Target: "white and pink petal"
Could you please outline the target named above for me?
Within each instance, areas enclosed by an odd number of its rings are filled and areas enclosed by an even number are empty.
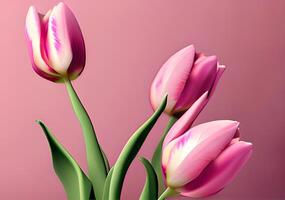
[[[235,135],[238,128],[239,123],[234,121],[226,120],[222,120],[218,121],[215,121],[202,124],[190,129],[190,130],[181,136],[169,143],[169,145],[173,145],[166,167],[167,184],[171,187],[180,187],[195,179],[212,160],[214,160],[231,141]],[[174,143],[175,145],[171,144]]]
[[[218,192],[224,188],[228,183],[232,181],[245,164],[249,158],[252,152],[252,144],[247,142],[239,141],[240,142],[235,142],[224,150],[216,159],[209,164],[197,178],[189,183],[185,186],[179,189],[181,193],[181,195],[194,198],[200,198],[209,196],[214,194]]]
[[[62,3],[60,3],[54,7],[51,12],[48,22],[48,28],[46,42],[47,55],[50,65],[53,66],[53,69],[62,75],[67,74],[67,70],[70,65],[72,58],[72,52],[70,39],[69,35],[69,31],[67,25],[67,19],[68,21],[67,15],[68,9],[66,5]]]
[[[208,92],[205,92],[200,98],[196,100],[194,104],[182,115],[172,127],[165,138],[163,143],[163,147],[164,147],[173,140],[178,137],[184,133],[188,130],[189,130],[192,125],[194,121],[205,106],[207,104],[208,100]]]
[[[44,26],[45,28],[44,20],[44,16],[38,13],[34,6],[31,6],[28,11],[28,13],[26,19],[25,31],[28,44],[29,56],[33,66],[34,70],[41,76],[48,79],[53,78],[57,79],[59,76],[47,63],[45,52],[45,48],[43,42],[43,38],[45,37],[45,33]]]

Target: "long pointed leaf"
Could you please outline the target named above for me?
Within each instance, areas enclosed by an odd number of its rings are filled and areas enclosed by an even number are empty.
[[[91,190],[92,186],[91,183],[87,177],[76,162],[63,146],[61,145],[48,129],[41,121],[37,121],[43,130],[48,141],[51,150],[54,169],[59,178],[63,185],[69,200],[89,200]]]
[[[133,134],[123,149],[117,161],[114,166],[114,169],[110,185],[109,198],[109,200],[119,200],[120,198],[123,182],[127,171],[130,165],[140,149],[146,138],[149,133],[159,117],[165,109],[167,101],[167,96],[166,96],[159,107],[149,119]]]
[[[140,198],[140,200],[157,200],[158,196],[158,182],[156,173],[153,167],[150,162],[146,159],[142,157],[138,159],[143,163],[143,164],[147,173],[146,181],[142,192]]]
[[[108,158],[104,151],[103,151],[101,147],[100,147],[103,157],[105,165],[106,172],[109,173],[111,167],[110,166]]]
[[[111,168],[107,176],[104,187],[103,195],[102,200],[108,200],[109,198],[109,194],[110,184],[113,172],[113,169],[115,168]]]

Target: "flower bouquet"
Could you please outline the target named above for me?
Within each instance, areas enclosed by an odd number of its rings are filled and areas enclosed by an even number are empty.
[[[84,40],[78,23],[72,11],[64,3],[60,3],[43,15],[38,13],[34,6],[30,6],[26,19],[26,33],[31,61],[34,71],[43,78],[56,83],[63,83],[67,89],[72,107],[80,123],[85,141],[88,173],[84,172],[69,152],[59,142],[43,122],[37,121],[44,133],[50,146],[54,169],[64,187],[68,200],[119,200],[127,170],[136,157],[152,128],[163,112],[169,115],[169,122],[150,160],[143,157],[138,158],[144,166],[146,171],[146,181],[139,200],[160,200],[179,195],[194,198],[207,197],[220,191],[232,180],[244,165],[252,153],[252,144],[240,140],[239,125],[238,121],[221,120],[205,123],[192,127],[193,122],[209,101],[215,90],[220,78],[225,70],[225,66],[218,63],[216,56],[207,56],[196,51],[193,45],[187,46],[170,57],[161,68],[153,80],[150,90],[150,99],[154,112],[132,135],[122,150],[114,165],[110,166],[106,155],[96,136],[95,131],[89,116],[72,85],[72,81],[78,77],[84,69],[86,56]]]

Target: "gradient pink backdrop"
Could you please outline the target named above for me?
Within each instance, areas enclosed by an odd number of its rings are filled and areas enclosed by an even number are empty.
[[[211,101],[199,118],[197,123],[218,119],[234,119],[241,122],[241,131],[243,140],[254,142],[254,153],[248,164],[233,183],[210,200],[234,199],[284,199],[285,170],[285,134],[285,78],[285,1],[253,0],[249,1],[211,0],[201,1],[187,0],[173,1],[168,0],[114,1],[71,0],[65,2],[73,9],[81,26],[87,46],[87,63],[84,73],[74,84],[93,120],[99,139],[113,164],[123,146],[132,133],[152,112],[148,98],[150,84],[157,70],[170,55],[184,46],[193,43],[199,51],[218,55],[220,62],[226,65],[227,69]],[[24,34],[24,20],[29,5],[34,4],[40,11],[45,12],[57,2],[53,0],[10,0],[1,3],[0,32],[1,57],[0,106],[1,129],[0,140],[0,199],[14,200],[18,199],[29,200],[62,200],[66,198],[62,187],[53,171],[48,145],[35,120],[40,119],[45,122],[85,169],[84,145],[79,125],[70,107],[64,86],[41,79],[32,70],[28,57]],[[130,200],[137,199],[144,182],[144,170],[140,163],[136,161],[129,171],[121,200]],[[159,138],[167,120],[164,115],[151,133],[140,154],[149,157]]]

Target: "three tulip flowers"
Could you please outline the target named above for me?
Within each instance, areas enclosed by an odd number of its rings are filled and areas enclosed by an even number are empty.
[[[228,120],[220,120],[205,123],[192,127],[193,122],[204,108],[212,96],[225,69],[225,65],[220,65],[216,56],[207,56],[202,53],[198,53],[193,45],[188,46],[182,49],[169,58],[161,68],[153,80],[150,90],[150,101],[155,112],[131,137],[125,146],[115,164],[111,167],[102,147],[99,143],[89,116],[73,87],[71,81],[77,78],[84,69],[86,57],[84,39],[78,23],[72,11],[64,3],[60,3],[44,15],[38,13],[34,6],[30,6],[26,19],[26,34],[32,66],[35,72],[42,77],[53,82],[64,82],[68,92],[73,109],[81,125],[85,141],[88,166],[88,175],[84,172],[70,154],[60,143],[43,123],[39,121],[51,148],[54,168],[64,187],[69,200],[88,200],[92,199],[105,200],[118,200],[120,196],[125,176],[130,165],[138,153],[153,126],[164,111],[173,119],[157,147],[156,155],[151,162],[144,158],[140,159],[146,170],[148,177],[141,195],[140,200],[151,200],[164,199],[173,195],[180,195],[192,198],[206,197],[221,191],[238,173],[248,160],[252,152],[252,144],[240,140],[239,122]],[[165,182],[166,189],[161,194],[156,180]],[[164,178],[159,177],[159,172],[163,174]],[[159,162],[159,167],[154,165]]]

